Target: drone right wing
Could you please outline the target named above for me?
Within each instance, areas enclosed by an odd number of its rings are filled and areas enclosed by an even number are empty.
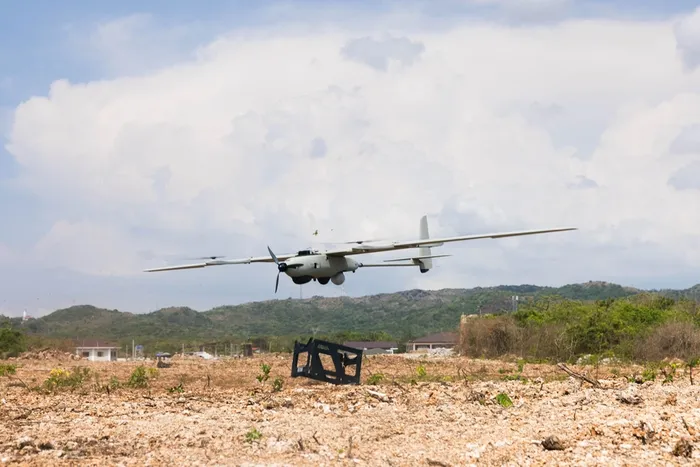
[[[167,266],[147,269],[143,272],[154,272],[202,268],[211,266],[230,265],[234,265],[256,263],[263,263],[274,262],[274,259],[270,256],[265,256],[261,257],[254,257],[229,260],[222,260],[214,259],[205,262],[181,265]],[[283,261],[297,255],[293,254],[287,254],[285,255],[276,256],[279,261]]]

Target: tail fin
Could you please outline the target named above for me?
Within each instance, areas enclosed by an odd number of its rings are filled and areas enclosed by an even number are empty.
[[[430,257],[432,256],[430,247],[419,247],[419,257],[425,257],[419,260],[420,264],[420,272],[425,273],[429,271],[432,267],[432,260]],[[419,237],[421,240],[425,239],[429,239],[429,232],[427,218],[425,214],[420,220],[420,226]]]

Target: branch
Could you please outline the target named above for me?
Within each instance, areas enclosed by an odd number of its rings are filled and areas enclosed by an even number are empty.
[[[570,369],[563,363],[558,363],[557,366],[565,372],[571,376],[581,381],[587,382],[593,386],[597,388],[602,388],[602,387],[599,381],[595,379],[579,373],[577,373]]]

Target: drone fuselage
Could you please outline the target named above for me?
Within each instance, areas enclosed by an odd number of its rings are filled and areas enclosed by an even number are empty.
[[[297,284],[303,284],[315,279],[322,284],[327,284],[329,280],[338,286],[344,282],[344,272],[354,272],[360,267],[359,263],[353,259],[348,257],[343,257],[327,256],[323,254],[315,254],[315,252],[300,252],[300,254],[290,258],[283,262],[288,266],[284,272]]]

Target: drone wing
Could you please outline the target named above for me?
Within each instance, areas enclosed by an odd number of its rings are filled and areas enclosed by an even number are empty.
[[[490,238],[491,239],[530,235],[577,230],[577,228],[569,227],[564,228],[558,228],[520,231],[496,233],[469,235],[439,238],[425,238],[408,241],[399,241],[386,244],[373,245],[369,244],[361,244],[353,245],[349,247],[336,249],[325,252],[327,256],[342,256],[375,253],[381,252],[415,248],[429,248],[441,246],[446,243]]]
[[[153,272],[190,269],[202,268],[211,266],[230,265],[234,265],[256,263],[274,262],[274,259],[270,256],[263,256],[261,257],[255,257],[227,260],[220,260],[216,259],[204,262],[180,265],[168,266],[147,269],[143,272]],[[295,256],[294,254],[278,255],[277,258],[279,261],[283,261]]]

